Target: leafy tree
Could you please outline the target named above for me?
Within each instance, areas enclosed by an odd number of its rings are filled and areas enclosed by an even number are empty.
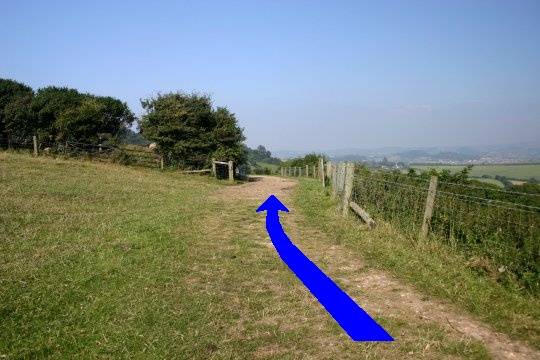
[[[5,129],[11,138],[17,140],[22,140],[36,133],[37,129],[35,125],[35,119],[34,114],[31,109],[31,105],[33,100],[33,94],[27,94],[15,98],[9,103],[7,105],[4,110],[5,122]]]
[[[242,146],[243,136],[242,129],[238,127],[235,116],[225,108],[218,108],[214,110],[210,96],[193,93],[189,94],[179,92],[175,93],[161,94],[155,97],[140,101],[146,112],[140,123],[141,132],[144,137],[157,143],[159,151],[163,154],[167,162],[181,167],[200,168],[209,165],[212,157],[228,160],[233,160],[237,165],[245,162],[245,153]]]
[[[32,101],[33,91],[29,86],[9,79],[0,79],[0,138],[7,137],[20,136],[22,132],[26,132],[32,121],[32,113],[30,109],[30,105]],[[25,125],[22,127],[16,126],[19,122]]]
[[[77,107],[81,104],[83,97],[77,90],[64,87],[58,87],[51,86],[42,88],[37,91],[32,104],[32,110],[35,115],[35,126],[38,130],[40,137],[50,137],[50,140],[58,140],[63,139],[59,133],[59,127],[57,122],[63,112],[68,111]],[[56,139],[59,134],[61,139]]]
[[[243,144],[245,138],[242,130],[238,125],[235,115],[226,108],[224,107],[218,107],[214,114],[216,124],[213,132],[216,149],[213,154],[213,157],[217,159],[222,159],[233,160],[235,164],[244,164],[247,160],[247,153]]]
[[[94,143],[98,142],[101,134],[106,134],[114,140],[120,135],[125,128],[133,123],[135,117],[126,104],[115,98],[96,96],[89,94],[83,94],[74,89],[54,87],[46,87],[38,91],[32,104],[32,109],[35,115],[35,126],[43,138],[48,136],[51,140],[62,141],[76,141],[86,143]]]
[[[111,98],[85,95],[79,105],[75,107],[69,108],[60,113],[54,124],[58,140],[69,140],[87,143],[95,143],[100,141],[103,135],[115,141],[123,128],[131,124],[134,120],[134,116],[124,103],[118,100]]]
[[[281,164],[281,160],[272,156],[271,152],[266,149],[263,145],[259,145],[256,149],[251,149],[247,147],[246,148],[248,158],[248,162],[254,167],[261,162],[272,164],[277,164],[275,165]]]

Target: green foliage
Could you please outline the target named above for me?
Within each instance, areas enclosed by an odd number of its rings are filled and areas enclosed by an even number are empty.
[[[36,134],[41,140],[56,141],[76,141],[84,143],[97,143],[102,135],[114,140],[127,127],[133,123],[134,116],[125,103],[111,97],[105,97],[79,93],[77,90],[73,89],[50,86],[38,90],[35,95],[30,87],[10,80],[0,79],[0,133],[4,133],[13,139],[24,139]]]
[[[30,108],[33,96],[33,90],[28,86],[10,79],[0,79],[0,140],[4,137],[18,137],[31,131],[32,115]],[[20,128],[17,124],[21,124]]]
[[[320,183],[304,179],[299,182],[294,198],[297,210],[303,212],[311,228],[322,229],[337,243],[347,247],[357,257],[361,257],[370,266],[389,271],[396,277],[414,285],[417,289],[451,303],[467,311],[490,324],[496,329],[513,337],[525,340],[537,348],[540,347],[540,297],[534,297],[518,288],[502,285],[489,277],[478,275],[479,257],[473,258],[474,262],[469,259],[470,254],[447,242],[430,239],[411,239],[410,233],[405,232],[404,226],[411,220],[416,208],[415,202],[411,200],[416,192],[411,189],[407,192],[404,187],[401,193],[378,200],[380,193],[376,192],[369,203],[362,203],[362,207],[371,206],[367,211],[377,220],[377,228],[367,231],[356,217],[343,218],[336,211],[336,202],[320,190]],[[404,218],[391,217],[390,207],[399,208],[409,207],[408,212],[403,212]],[[420,211],[415,219],[422,220],[422,207],[425,201],[426,192],[422,190],[418,197]],[[388,204],[387,213],[369,212],[381,208],[384,204]],[[403,222],[401,226],[387,226],[390,219]],[[393,184],[379,182],[380,186]],[[416,238],[418,228],[412,234]],[[389,186],[390,191],[395,189]]]
[[[470,177],[481,177],[485,175],[495,178],[496,175],[512,179],[528,181],[532,178],[536,179],[540,179],[540,164],[489,164],[487,165],[475,165],[470,173]],[[461,170],[465,166],[461,165],[411,165],[418,170],[426,170],[434,167],[438,169],[448,169],[453,173]]]
[[[120,143],[124,144],[137,145],[146,146],[150,144],[150,142],[139,133],[134,131],[129,128],[125,127],[127,128],[122,129],[119,135],[119,137]]]
[[[35,115],[35,128],[39,130],[42,139],[49,136],[50,140],[55,140],[58,132],[57,121],[63,113],[79,106],[83,97],[77,90],[50,86],[38,90],[32,104],[32,110]]]
[[[497,186],[467,179],[471,168],[467,167],[458,173],[451,173],[447,170],[428,170],[419,175],[414,172],[403,174],[399,172],[371,172],[366,169],[358,170],[353,193],[355,200],[364,206],[371,215],[392,224],[405,233],[416,237],[421,227],[425,201],[430,176],[437,175],[439,179],[430,231],[433,237],[460,249],[476,263],[482,263],[477,269],[507,286],[524,288],[533,293],[540,293],[540,233],[537,225],[540,220],[540,197],[511,192],[501,191]]]
[[[32,107],[36,117],[36,126],[40,131],[42,135],[56,141],[77,141],[87,143],[97,143],[103,135],[115,139],[122,133],[123,129],[132,124],[135,118],[133,114],[125,103],[111,97],[104,97],[80,93],[74,89],[51,87],[47,87],[37,91]]]
[[[246,162],[246,153],[242,144],[244,138],[242,129],[238,125],[234,114],[222,106],[214,110],[210,96],[205,95],[180,93],[182,92],[161,94],[156,97],[142,100],[141,103],[146,112],[140,123],[141,132],[145,138],[157,143],[159,152],[164,156],[167,164],[174,165],[184,168],[201,168],[210,165],[211,158],[223,160],[233,160],[237,166]]]
[[[273,157],[270,151],[266,149],[263,145],[259,145],[256,149],[253,149],[246,147],[246,150],[248,154],[248,162],[254,166],[258,163],[265,163],[277,165],[281,164],[281,159]]]
[[[213,114],[216,122],[215,127],[213,130],[213,136],[216,148],[212,156],[217,159],[232,160],[234,161],[236,165],[247,163],[247,154],[243,142],[245,139],[242,129],[238,125],[235,115],[226,108],[224,107],[218,107]]]
[[[282,166],[285,167],[305,167],[305,165],[314,166],[318,166],[319,162],[319,158],[323,158],[326,162],[327,158],[326,156],[322,154],[321,154],[312,153],[308,154],[303,157],[299,157],[291,159],[289,159],[283,162]]]
[[[272,156],[271,152],[264,147],[263,145],[259,145],[256,149],[252,149],[246,146],[245,148],[247,155],[248,166],[249,172],[258,175],[270,175],[276,173],[278,168],[281,164],[281,160]]]

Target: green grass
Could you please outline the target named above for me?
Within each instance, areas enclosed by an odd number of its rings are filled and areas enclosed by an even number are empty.
[[[34,358],[50,356],[72,358],[123,356],[149,351],[156,357],[170,357],[173,352],[187,356],[203,349],[194,347],[187,347],[182,339],[193,338],[192,325],[204,322],[206,311],[204,304],[196,299],[181,279],[191,271],[191,264],[186,260],[190,244],[202,236],[197,230],[198,218],[210,209],[199,200],[218,186],[209,180],[147,170],[95,163],[45,159],[32,159],[24,155],[0,153],[0,272],[0,354],[16,357]]]
[[[255,216],[256,201],[218,197],[229,185],[204,177],[90,162],[31,157],[19,154],[0,153],[0,334],[0,358],[193,358],[197,359],[266,358],[400,358],[425,352],[427,357],[438,358],[451,356],[480,359],[487,358],[485,348],[477,342],[450,336],[441,326],[412,324],[396,318],[381,318],[381,322],[401,337],[399,342],[388,344],[362,344],[351,342],[284,265],[268,243],[263,216]],[[432,347],[426,352],[426,343]]]
[[[500,181],[495,179],[489,178],[474,178],[474,180],[476,180],[489,184],[495,185],[501,188],[504,188],[504,184]]]
[[[397,277],[436,297],[446,300],[464,309],[491,325],[496,329],[513,337],[525,341],[540,349],[540,299],[506,287],[487,277],[478,274],[474,269],[467,266],[468,260],[458,251],[445,244],[429,240],[412,242],[398,231],[379,221],[379,226],[373,231],[366,230],[354,216],[344,219],[336,215],[335,204],[328,196],[321,191],[320,185],[305,179],[297,191],[295,199],[311,225],[335,237],[342,244],[348,247],[362,257],[373,267],[392,272]]]
[[[256,164],[262,168],[269,168],[273,173],[277,171],[279,169],[279,165],[275,164],[268,163],[264,162],[259,162]]]
[[[487,175],[493,177],[497,175],[506,177],[510,179],[527,180],[534,177],[536,180],[540,180],[540,164],[509,164],[507,165],[474,165],[470,174],[471,177],[480,177],[483,175]],[[421,170],[427,170],[433,168],[440,170],[444,169],[448,169],[453,173],[458,172],[465,167],[461,165],[413,165],[410,167]]]

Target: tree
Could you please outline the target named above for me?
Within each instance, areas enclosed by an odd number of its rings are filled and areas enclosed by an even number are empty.
[[[52,140],[58,140],[59,132],[58,120],[62,113],[73,109],[77,107],[81,104],[83,97],[77,90],[64,87],[59,87],[49,86],[38,90],[32,103],[32,110],[35,115],[35,128],[42,139],[48,137]]]
[[[271,152],[264,147],[263,145],[259,145],[257,148],[253,149],[246,147],[245,149],[247,153],[247,158],[252,167],[255,167],[261,162],[278,165],[281,164],[281,160],[272,156]]]
[[[57,136],[57,140],[68,141],[68,140],[86,143],[95,143],[100,142],[103,135],[116,142],[118,136],[121,135],[121,131],[132,123],[134,119],[133,115],[126,105],[120,101],[115,99],[85,95],[79,106],[69,108],[60,113],[54,124],[54,126]]]
[[[101,121],[96,129],[100,133],[110,134],[115,140],[120,140],[127,128],[132,125],[135,120],[135,116],[126,103],[121,101],[118,99],[108,96],[92,96],[98,103],[102,105]]]
[[[155,97],[142,100],[141,103],[146,112],[140,122],[141,133],[146,138],[157,143],[158,149],[166,159],[167,163],[189,168],[200,168],[209,165],[212,157],[216,157],[224,160],[233,160],[237,165],[245,162],[245,154],[242,147],[243,136],[242,129],[238,127],[235,116],[225,108],[218,108],[214,110],[210,96],[193,93],[189,94],[177,92],[175,93],[161,94]]]
[[[6,137],[13,138],[13,136],[19,136],[23,135],[33,127],[31,125],[33,118],[30,106],[34,94],[32,89],[27,85],[8,79],[0,79],[0,139]],[[17,126],[20,123],[22,127]]]
[[[101,134],[108,134],[108,137],[114,140],[121,134],[124,129],[133,123],[135,117],[126,104],[117,99],[110,97],[105,97],[79,93],[76,89],[53,87],[46,87],[38,91],[32,104],[32,109],[35,115],[35,126],[42,137],[48,137],[56,141],[75,141],[85,143],[99,143]]]
[[[247,153],[243,144],[244,139],[243,130],[239,127],[236,118],[234,114],[224,107],[218,107],[214,113],[215,121],[216,123],[213,131],[216,148],[213,154],[213,157],[219,159],[233,160],[236,165],[245,163],[247,160]]]

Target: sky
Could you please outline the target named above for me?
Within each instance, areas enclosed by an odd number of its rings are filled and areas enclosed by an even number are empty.
[[[51,85],[74,87],[84,92],[114,96],[126,102],[137,115],[143,114],[139,99],[171,91],[196,91],[212,95],[215,105],[228,107],[236,115],[250,146],[264,145],[271,150],[296,150],[301,151],[351,148],[489,145],[540,142],[540,1],[437,1],[141,1],[8,1],[0,2],[0,77],[15,79],[36,88]]]

